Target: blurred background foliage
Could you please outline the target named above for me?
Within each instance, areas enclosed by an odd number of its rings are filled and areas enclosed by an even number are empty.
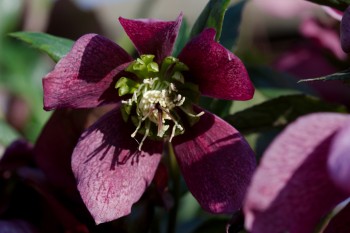
[[[348,68],[349,59],[341,50],[339,40],[339,22],[331,17],[318,5],[302,0],[244,0],[230,2],[224,19],[220,43],[233,52],[242,59],[256,88],[255,96],[251,101],[237,102],[211,99],[203,97],[200,102],[202,106],[222,117],[244,134],[259,158],[271,141],[286,125],[300,116],[313,112],[329,111],[338,112],[348,112],[350,97],[349,86],[341,81],[298,83],[299,79],[322,77]],[[134,0],[130,1],[114,0],[0,0],[0,154],[14,139],[23,138],[34,143],[52,113],[43,111],[41,79],[53,68],[55,63],[45,54],[10,36],[10,33],[21,31],[45,32],[57,36],[75,40],[85,33],[98,33],[115,41],[132,54],[136,53],[130,41],[122,30],[117,20],[119,16],[130,18],[157,18],[174,20],[182,10],[185,19],[173,54],[178,54],[190,36],[190,31],[196,19],[207,3],[207,0]],[[182,179],[182,196],[179,209],[177,233],[198,232],[206,233],[224,231],[230,216],[221,216],[217,217],[204,213],[186,188]],[[151,226],[152,232],[164,232],[167,217],[164,213],[165,209],[157,209],[155,214],[160,227],[155,223]],[[132,223],[134,219],[147,212],[143,211],[146,204],[141,201],[133,210],[133,215],[120,221]],[[95,232],[109,232],[113,224],[100,224]],[[134,224],[126,224],[131,232],[143,232]]]

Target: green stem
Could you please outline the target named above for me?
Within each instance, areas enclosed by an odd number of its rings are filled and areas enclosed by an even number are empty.
[[[180,174],[173,148],[170,142],[168,142],[168,158],[169,164],[170,174],[172,181],[172,189],[171,189],[173,196],[174,200],[174,204],[169,214],[168,225],[167,232],[170,233],[175,233],[176,228],[177,216],[178,209],[179,205],[180,191]]]

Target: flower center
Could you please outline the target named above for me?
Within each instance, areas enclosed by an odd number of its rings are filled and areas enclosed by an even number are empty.
[[[129,78],[123,77],[119,79],[116,85],[120,96],[128,94],[132,97],[122,102],[122,113],[125,121],[131,120],[137,129],[130,136],[135,138],[138,133],[144,135],[139,145],[139,151],[145,139],[148,137],[155,139],[168,139],[170,142],[174,136],[184,133],[185,129],[184,125],[186,121],[190,125],[194,124],[204,112],[197,114],[192,110],[192,103],[198,100],[199,94],[198,87],[193,84],[184,82],[184,77],[181,72],[188,70],[187,66],[174,57],[168,57],[164,59],[160,66],[153,61],[155,55],[140,55],[142,56],[130,64],[126,70],[136,76]],[[181,114],[186,116],[184,120]]]

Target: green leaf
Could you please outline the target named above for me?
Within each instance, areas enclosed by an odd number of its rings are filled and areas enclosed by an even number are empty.
[[[49,34],[33,32],[17,32],[9,34],[9,35],[16,38],[29,44],[35,48],[47,54],[56,62],[57,62],[68,53],[71,48],[72,48],[74,41],[67,39],[50,35]]]
[[[233,104],[234,106],[234,102],[230,100],[215,99],[210,97],[202,96],[201,96],[199,104],[200,104],[200,106],[207,110],[208,110],[213,113],[214,113],[219,116],[222,117],[226,116],[229,112],[230,109]]]
[[[350,81],[350,67],[349,69],[339,72],[325,76],[321,77],[307,79],[303,79],[298,82],[300,83],[304,82],[319,81],[323,81],[338,80],[342,80],[348,82]]]
[[[318,4],[332,7],[337,9],[343,11],[350,5],[350,0],[309,0],[307,1],[313,2]]]
[[[10,143],[20,137],[19,133],[4,121],[1,118],[0,120],[0,144],[4,145],[5,146],[9,145]]]
[[[217,217],[215,218],[211,218],[205,221],[192,232],[195,233],[210,233],[225,232],[226,226],[227,225],[229,220],[226,218],[221,218]]]
[[[297,94],[304,93],[314,95],[316,95],[315,91],[306,84],[297,83],[297,79],[289,74],[276,71],[268,67],[264,66],[246,65],[247,71],[248,69],[249,76],[252,81],[254,85],[265,97],[270,98],[274,98],[283,95]]]
[[[242,0],[228,8],[223,23],[222,32],[220,40],[220,44],[221,44],[228,49],[231,50],[236,43],[239,33],[239,29],[241,22],[242,13],[245,5],[247,1],[246,0]]]
[[[174,57],[178,57],[179,54],[186,44],[188,42],[189,38],[189,26],[186,20],[187,19],[183,19],[179,32],[179,33],[176,40],[174,47],[173,54]]]
[[[35,142],[37,136],[51,113],[43,110],[42,105],[42,87],[41,80],[44,75],[51,69],[51,65],[47,63],[43,63],[41,59],[40,60],[41,55],[38,50],[34,50],[25,44],[10,37],[6,36],[2,42],[0,61],[0,82],[2,87],[13,95],[23,99],[30,109],[28,120],[21,130],[22,136],[28,141]]]
[[[231,0],[210,0],[200,15],[197,19],[192,29],[190,34],[190,38],[192,38],[197,35],[201,33],[205,28],[214,28],[216,31],[216,40],[217,42],[220,38],[221,32],[223,24],[224,15],[230,1]]]
[[[18,28],[18,24],[20,21],[22,12],[25,4],[20,0],[1,0],[0,3],[0,41],[4,35],[9,32],[13,31],[17,26]]]
[[[243,133],[247,133],[263,131],[268,129],[277,128],[282,128],[300,116],[316,112],[336,112],[345,113],[347,112],[346,107],[338,104],[329,103],[322,101],[317,98],[305,95],[290,95],[286,96],[282,96],[265,102],[242,111],[236,113],[225,118],[230,124],[234,125],[237,129]]]

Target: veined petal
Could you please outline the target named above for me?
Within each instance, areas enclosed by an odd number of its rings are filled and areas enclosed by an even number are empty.
[[[181,52],[179,56],[179,59],[188,66],[190,71],[199,87],[202,94],[218,98],[232,100],[247,100],[252,98],[254,93],[254,88],[249,78],[243,63],[236,56],[214,40],[216,34],[215,30],[210,28],[205,30],[201,34],[190,41]]]
[[[133,43],[140,54],[151,54],[155,55],[155,60],[159,63],[166,57],[171,55],[176,38],[178,34],[179,29],[181,25],[183,14],[181,13],[175,21],[163,21],[156,19],[135,19],[135,20],[119,17],[119,20],[125,31]]]
[[[45,76],[43,80],[44,94],[44,109],[49,110],[56,108],[68,107],[75,108],[84,108],[95,107],[105,103],[116,102],[120,100],[118,93],[115,89],[114,85],[118,74],[125,69],[127,65],[132,59],[125,50],[113,42],[99,35],[93,34],[87,34],[78,39],[69,53],[57,63],[54,70]]]
[[[318,113],[302,117],[288,127],[278,136],[266,151],[257,170],[254,175],[246,197],[244,207],[246,228],[253,233],[272,233],[291,232],[306,233],[313,232],[319,221],[341,201],[348,196],[334,185],[328,174],[327,169],[327,161],[329,157],[329,148],[334,134],[350,119],[346,115],[331,113]]]
[[[348,7],[345,11],[343,15],[342,20],[340,26],[340,33],[341,45],[343,50],[348,53],[350,52],[350,7]]]
[[[55,190],[59,190],[61,196],[63,196],[67,199],[74,200],[75,203],[83,205],[79,193],[77,189],[75,179],[71,167],[71,159],[72,153],[83,131],[90,126],[101,116],[112,109],[112,105],[107,105],[99,108],[89,109],[61,109],[54,112],[43,129],[35,144],[34,153],[36,163],[45,174],[47,179],[53,186]]]
[[[339,132],[334,138],[331,148],[330,153],[330,157],[328,163],[329,172],[333,180],[339,187],[345,191],[350,195],[350,128],[350,119],[347,124],[345,124],[343,129],[339,131]]]
[[[152,180],[161,157],[162,149],[162,143],[154,141],[145,141],[141,151],[138,151],[138,143],[130,136],[132,133],[132,127],[124,122],[119,107],[101,118],[83,134],[74,151],[72,157],[72,169],[77,181],[78,189],[86,206],[89,210],[97,224],[113,220],[129,214],[132,206],[141,196]]]
[[[255,167],[255,158],[254,153],[246,141],[235,128],[216,116],[208,112],[207,111],[193,127],[186,130],[185,133],[174,138],[173,143],[176,156],[184,178],[189,189],[193,195],[204,209],[213,213],[232,213],[240,208],[249,182]]]

